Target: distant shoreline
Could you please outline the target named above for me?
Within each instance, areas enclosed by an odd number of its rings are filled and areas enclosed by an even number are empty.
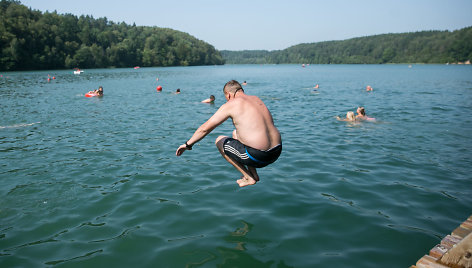
[[[375,63],[364,63],[360,64],[344,63],[330,63],[326,64],[322,63],[318,64],[310,64],[307,66],[309,69],[309,65],[371,65],[425,65],[461,65],[471,65],[470,61],[465,62],[453,63],[381,63],[383,64]],[[288,65],[301,66],[302,63],[264,63],[260,64],[252,63],[227,63],[222,65],[208,65],[186,66],[159,66],[145,67],[141,67],[141,69],[156,68],[168,68],[191,67],[200,67],[223,66],[250,65]],[[37,70],[21,70],[1,71],[0,74],[1,75],[0,80],[9,78],[3,74],[6,74],[18,72],[48,72],[52,73],[56,71],[60,71],[61,72],[66,71],[70,71],[73,76],[73,70],[69,69],[39,69]],[[86,74],[88,70],[113,69],[131,69],[134,67],[105,67],[101,68],[94,68],[84,69]]]
[[[447,31],[426,31],[410,33],[386,34],[367,36],[338,41],[329,41],[314,43],[303,43],[281,50],[270,51],[266,50],[245,50],[239,51],[219,50],[226,64],[261,64],[265,63],[272,64],[294,63],[305,64],[394,64],[402,63],[409,64],[423,63],[428,64],[469,64],[472,57],[472,26],[451,32]]]

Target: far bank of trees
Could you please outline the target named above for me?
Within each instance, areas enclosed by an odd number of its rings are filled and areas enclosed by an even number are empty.
[[[16,70],[80,68],[122,67],[141,66],[184,66],[225,64],[222,56],[213,46],[186,33],[166,28],[137,26],[124,23],[116,23],[103,18],[95,19],[90,16],[77,16],[70,14],[61,15],[56,12],[42,12],[31,9],[14,0],[1,0],[0,5],[0,70]]]
[[[472,27],[462,29],[453,32],[445,31],[427,31],[411,33],[391,34],[386,34],[357,38],[341,41],[333,41],[296,45],[283,50],[273,51],[220,51],[227,64],[272,64],[295,63],[326,64],[372,64],[395,63],[445,63],[464,62],[472,59]]]

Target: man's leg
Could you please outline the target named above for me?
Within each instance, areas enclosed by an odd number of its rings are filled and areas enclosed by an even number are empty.
[[[248,171],[253,179],[257,182],[259,181],[259,177],[257,173],[256,168],[248,166]],[[232,134],[233,138],[234,139],[238,140],[238,137],[236,129],[235,129]],[[242,179],[244,179],[243,177]]]
[[[259,176],[258,176],[256,168],[248,166],[248,170],[250,174],[251,172],[252,177],[257,181],[259,181]]]
[[[235,161],[225,154],[224,149],[224,144],[223,146],[224,141],[229,137],[225,136],[220,136],[216,139],[215,143],[219,151],[223,157],[239,171],[242,173],[243,177],[242,179],[237,180],[237,184],[238,183],[240,187],[242,187],[255,184],[259,179],[257,173],[254,168],[250,167],[249,166],[249,170],[243,165]],[[255,175],[257,177],[254,177],[254,173]]]

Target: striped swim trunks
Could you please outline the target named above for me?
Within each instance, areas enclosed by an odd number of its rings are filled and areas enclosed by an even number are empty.
[[[250,166],[256,168],[261,168],[266,166],[276,161],[280,155],[282,151],[282,143],[276,146],[267,150],[259,150],[243,144],[239,141],[235,139],[231,138],[227,138],[224,142],[224,152],[232,159],[243,165]]]

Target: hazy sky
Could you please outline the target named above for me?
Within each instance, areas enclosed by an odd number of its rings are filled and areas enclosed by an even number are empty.
[[[68,13],[76,15],[91,15],[95,18],[104,17],[115,22],[135,23],[139,26],[154,26],[170,28],[188,33],[211,44],[220,50],[230,50],[259,49],[272,50],[283,49],[296,44],[335,40],[340,40],[376,34],[410,32],[429,30],[456,30],[472,25],[472,0],[310,0],[273,0],[269,1],[247,0],[232,1],[216,0],[134,0],[80,0],[76,1],[58,0],[21,0],[21,3],[29,7],[43,11],[56,11],[61,14]]]

